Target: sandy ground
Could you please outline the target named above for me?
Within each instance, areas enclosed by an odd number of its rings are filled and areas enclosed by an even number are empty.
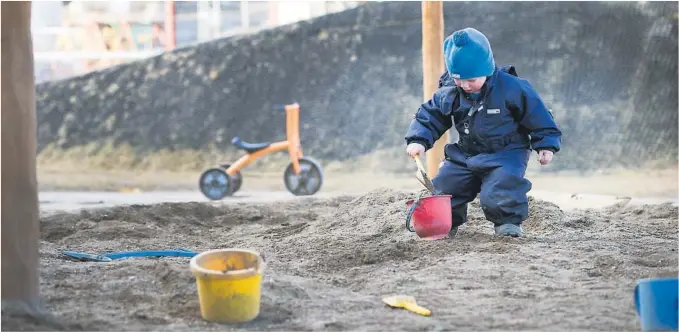
[[[43,170],[39,173],[41,210],[47,214],[57,210],[73,211],[85,208],[95,208],[127,204],[151,204],[167,202],[205,202],[209,201],[197,190],[197,173],[181,173],[89,172],[49,171]],[[678,184],[677,169],[648,170],[605,170],[584,175],[572,172],[550,173],[529,172],[528,177],[534,186],[529,195],[554,203],[565,209],[580,208],[598,208],[623,202],[632,205],[677,202]],[[417,190],[422,187],[412,174],[375,173],[361,172],[348,173],[331,170],[325,174],[323,188],[314,197],[329,198],[339,195],[359,195],[368,191],[386,188],[401,190]],[[222,201],[225,203],[258,203],[287,201],[296,198],[284,188],[280,174],[253,171],[244,174],[245,180],[243,187],[237,194]]]
[[[679,178],[678,167],[668,169],[604,170],[586,174],[574,172],[544,173],[536,171],[539,167],[534,166],[527,172],[527,177],[533,184],[533,190],[556,192],[642,197],[677,197]],[[38,169],[38,177],[41,191],[115,191],[137,189],[144,191],[198,191],[197,185],[200,172],[153,172],[65,170]],[[421,187],[413,175],[416,170],[413,165],[412,173],[401,174],[355,171],[349,172],[330,167],[325,172],[322,192],[332,192],[361,193],[382,188],[416,190]],[[285,191],[282,172],[263,172],[256,169],[249,169],[243,172],[243,191]]]
[[[622,203],[606,208],[564,211],[552,203],[531,199],[530,219],[525,223],[526,238],[518,239],[495,238],[476,201],[470,207],[470,222],[459,231],[457,238],[437,241],[422,241],[404,229],[405,201],[415,193],[411,191],[376,190],[362,196],[318,197],[271,203],[210,204],[206,203],[171,203],[108,208],[42,217],[41,285],[47,308],[54,314],[55,322],[41,317],[22,317],[3,308],[2,329],[117,330],[451,330],[639,330],[634,310],[632,291],[636,279],[677,274],[677,207],[670,204],[631,206]],[[124,250],[165,249],[178,247],[199,251],[227,247],[250,248],[264,253],[268,266],[264,276],[261,315],[251,323],[227,326],[205,322],[200,318],[195,282],[185,258],[131,259],[102,263],[70,261],[60,254],[65,250],[99,253]],[[430,318],[386,307],[379,298],[393,294],[414,295],[420,304],[434,311]]]
[[[45,216],[60,212],[77,212],[84,209],[94,209],[124,205],[202,202],[215,205],[230,204],[265,203],[277,203],[295,200],[299,198],[285,191],[240,191],[234,195],[219,201],[210,201],[199,192],[193,191],[159,191],[123,193],[117,192],[99,192],[95,191],[83,192],[66,192],[59,191],[55,192],[39,192],[41,215]],[[666,197],[635,197],[589,194],[575,194],[533,190],[528,195],[532,197],[554,203],[566,211],[575,209],[598,208],[606,207],[615,204],[625,204],[631,206],[636,206],[646,204],[679,203],[678,198]],[[313,198],[332,198],[351,194],[346,192],[328,192],[324,191],[316,194]]]

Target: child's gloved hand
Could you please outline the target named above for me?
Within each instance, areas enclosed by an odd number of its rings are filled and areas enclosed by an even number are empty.
[[[541,165],[545,165],[549,164],[552,160],[553,156],[553,152],[549,150],[543,150],[539,151],[539,161]]]
[[[418,143],[410,143],[407,147],[407,153],[409,156],[414,158],[417,155],[423,155],[425,152],[425,147],[422,145]]]

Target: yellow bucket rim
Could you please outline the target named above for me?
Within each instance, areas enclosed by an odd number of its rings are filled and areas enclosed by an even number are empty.
[[[212,279],[243,279],[255,276],[262,273],[266,265],[259,252],[247,249],[229,248],[225,248],[223,249],[215,249],[203,252],[196,255],[190,260],[190,271],[197,277],[203,277],[208,276]],[[203,257],[208,255],[223,252],[237,252],[248,253],[256,256],[258,260],[257,268],[251,268],[225,272],[206,269],[198,265],[197,261]]]

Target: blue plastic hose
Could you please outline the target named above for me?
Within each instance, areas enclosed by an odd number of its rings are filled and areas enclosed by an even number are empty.
[[[88,261],[108,262],[114,260],[133,257],[192,257],[198,254],[198,253],[188,250],[179,248],[179,249],[148,251],[134,251],[110,253],[101,255],[82,253],[67,251],[63,253],[66,255],[78,259]]]

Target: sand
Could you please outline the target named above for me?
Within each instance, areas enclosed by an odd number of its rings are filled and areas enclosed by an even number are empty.
[[[678,173],[679,165],[659,169],[647,168],[621,170],[607,169],[581,174],[577,172],[539,172],[544,169],[532,156],[526,176],[533,183],[532,190],[570,193],[580,193],[640,197],[677,197],[679,178]],[[202,170],[187,172],[138,171],[124,170],[107,171],[82,169],[74,165],[55,165],[56,169],[38,167],[38,178],[41,191],[117,191],[133,188],[146,192],[159,191],[198,191],[197,182]],[[415,163],[409,162],[410,171],[403,173],[394,173],[381,170],[375,171],[365,170],[342,163],[324,165],[324,180],[322,192],[331,193],[362,193],[386,187],[401,190],[416,190],[422,187],[413,175],[416,171]],[[242,172],[244,181],[241,191],[287,191],[282,180],[282,171],[264,171],[258,167],[248,167]],[[366,168],[377,161],[366,156],[366,162],[359,165]]]
[[[42,218],[41,267],[41,289],[47,309],[55,316],[24,317],[3,307],[2,324],[4,330],[263,330],[638,330],[638,324],[633,305],[633,286],[639,278],[677,275],[677,207],[672,205],[614,206],[603,209],[564,211],[552,203],[531,199],[530,216],[524,227],[526,237],[519,239],[493,237],[492,225],[484,219],[477,201],[471,204],[469,221],[453,240],[423,241],[404,229],[405,203],[415,192],[378,189],[361,196],[344,196],[336,198],[306,198],[290,202],[215,206],[201,203],[175,203],[121,207],[51,215]],[[261,315],[250,323],[226,326],[201,320],[195,281],[188,268],[189,258],[142,258],[118,260],[106,263],[71,261],[60,254],[66,250],[100,253],[128,250],[170,249],[179,247],[197,251],[229,247],[249,248],[262,252],[268,265],[263,279]],[[434,313],[430,318],[384,306],[380,298],[392,294],[411,295]]]

